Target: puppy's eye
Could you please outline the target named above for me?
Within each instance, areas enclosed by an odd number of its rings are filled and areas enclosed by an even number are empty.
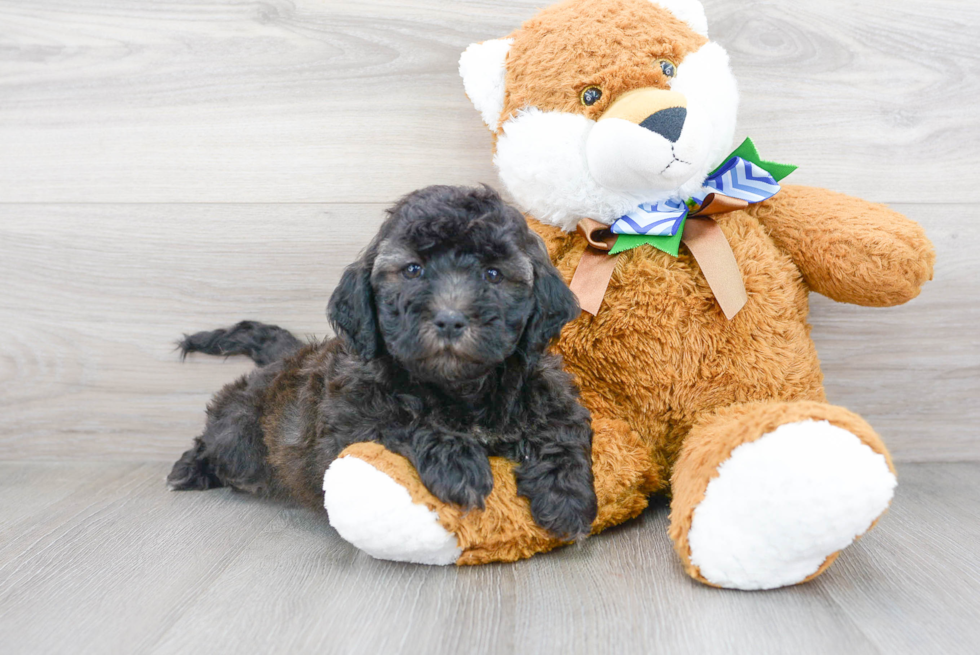
[[[499,270],[494,268],[488,268],[484,273],[484,279],[492,284],[496,284],[502,281],[503,277]]]
[[[416,263],[411,263],[407,265],[403,271],[403,274],[406,278],[413,279],[420,277],[422,274],[424,269],[420,264]]]
[[[665,59],[661,59],[657,62],[660,67],[662,72],[666,77],[671,78],[676,77],[676,67],[674,63]]]
[[[600,88],[596,86],[588,86],[580,94],[580,103],[586,106],[591,106],[598,102],[602,96],[602,92]]]

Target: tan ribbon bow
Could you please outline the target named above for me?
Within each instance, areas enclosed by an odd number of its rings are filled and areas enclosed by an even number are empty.
[[[710,216],[745,208],[749,202],[721,194],[715,193],[707,196],[697,210],[689,213],[685,222],[681,239],[696,260],[725,316],[731,320],[748,300],[745,286],[732,249],[722,230]],[[578,223],[577,229],[587,241],[588,245],[573,276],[570,287],[577,297],[582,310],[594,315],[598,312],[620,253],[613,255],[606,254],[614,247],[619,235],[612,233],[608,226],[586,217]]]

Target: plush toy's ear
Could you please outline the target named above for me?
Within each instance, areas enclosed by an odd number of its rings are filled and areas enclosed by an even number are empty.
[[[331,296],[327,310],[327,316],[337,335],[345,339],[363,359],[369,360],[375,357],[380,349],[380,338],[373,294],[370,279],[376,249],[373,243],[359,259],[347,267],[340,282]]]
[[[653,3],[658,5],[671,12],[679,19],[685,22],[696,32],[706,37],[708,36],[707,20],[702,4],[697,0],[652,0]]]
[[[482,118],[491,131],[496,131],[499,125],[505,95],[506,57],[514,39],[496,39],[470,45],[462,54],[459,61],[459,71],[463,80],[465,92],[477,110],[481,112]]]

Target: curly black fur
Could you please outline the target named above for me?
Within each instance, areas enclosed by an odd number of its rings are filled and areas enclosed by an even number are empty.
[[[182,361],[189,353],[198,352],[206,354],[227,356],[236,355],[248,355],[258,366],[263,366],[283,358],[299,349],[303,345],[298,339],[285,329],[252,321],[242,321],[231,328],[200,332],[190,335],[185,335],[178,344]]]
[[[328,315],[338,337],[305,347],[283,329],[252,322],[185,338],[181,350],[221,354],[248,353],[261,367],[218,393],[210,404],[205,432],[175,465],[168,481],[173,489],[203,489],[224,485],[264,495],[286,495],[322,507],[322,481],[325,470],[348,444],[376,441],[411,460],[425,485],[440,499],[467,507],[482,507],[493,485],[488,456],[496,455],[515,460],[518,491],[529,499],[534,520],[560,537],[575,538],[588,534],[597,509],[592,480],[590,419],[558,357],[546,351],[565,324],[579,313],[576,301],[551,263],[541,240],[530,231],[519,212],[505,204],[492,189],[437,186],[410,193],[392,208],[378,235],[355,263],[349,266],[329,302]]]

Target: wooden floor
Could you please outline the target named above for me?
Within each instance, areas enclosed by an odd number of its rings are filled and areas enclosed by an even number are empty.
[[[964,0],[706,1],[712,37],[729,50],[743,96],[737,138],[751,134],[765,157],[801,166],[789,181],[824,186],[892,205],[923,224],[938,249],[936,279],[908,306],[871,310],[813,298],[811,317],[831,400],[863,414],[882,434],[900,467],[900,488],[892,512],[823,577],[802,587],[763,593],[735,593],[701,587],[683,577],[665,537],[665,507],[582,545],[517,564],[456,570],[377,563],[347,547],[318,515],[227,493],[170,494],[161,479],[201,426],[206,399],[249,364],[197,357],[179,364],[173,342],[183,333],[255,317],[304,334],[325,334],[323,309],[342,269],[368,241],[386,206],[403,193],[431,183],[495,183],[489,134],[463,94],[455,61],[469,42],[505,35],[548,0],[31,0],[0,0],[0,653],[256,652],[944,653],[980,653],[980,217],[980,3]]]
[[[161,491],[167,466],[160,463],[0,463],[0,627],[4,653],[610,653],[909,653],[976,654],[980,637],[980,463],[937,463],[900,465],[900,488],[892,509],[875,530],[847,551],[825,575],[807,585],[770,592],[738,592],[714,589],[693,582],[682,571],[666,536],[666,506],[659,502],[637,520],[579,545],[516,564],[461,568],[416,566],[376,561],[343,542],[319,513],[258,501],[226,490],[178,493]]]

